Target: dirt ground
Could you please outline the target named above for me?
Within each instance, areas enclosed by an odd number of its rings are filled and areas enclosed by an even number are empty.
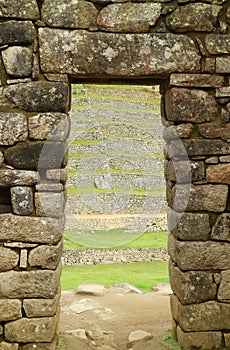
[[[162,337],[168,334],[171,329],[171,320],[169,300],[169,296],[170,290],[169,286],[162,284],[157,291],[152,291],[140,294],[126,291],[122,288],[116,287],[111,287],[107,289],[104,295],[98,296],[78,294],[74,291],[63,291],[61,298],[60,334],[63,343],[62,350],[88,350],[92,349],[103,350],[113,350],[111,349],[124,350],[128,349],[137,350],[167,350],[168,348],[162,342]],[[138,330],[142,330],[152,334],[152,339],[140,341],[131,344],[128,339],[130,333]]]

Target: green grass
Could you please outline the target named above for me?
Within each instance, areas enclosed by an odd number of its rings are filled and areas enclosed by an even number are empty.
[[[79,194],[79,193],[83,194],[98,193],[98,194],[103,193],[115,193],[135,195],[150,195],[161,196],[165,196],[165,189],[163,190],[141,190],[118,188],[118,187],[110,189],[106,189],[93,187],[82,187],[80,188],[76,187],[72,187],[74,188],[69,188],[67,189],[67,193],[70,195]]]
[[[124,233],[124,229],[120,228],[107,231],[97,231],[95,234],[90,231],[81,231],[84,234],[79,236],[77,234],[78,230],[66,231],[64,234],[64,248],[84,249],[87,247],[82,243],[87,242],[92,244],[96,242],[96,246],[101,245],[101,241],[106,246],[110,246],[112,245],[122,249],[131,248],[159,247],[167,247],[168,233],[167,231],[153,232],[146,232],[142,234],[138,233]],[[112,234],[112,240],[110,239]]]
[[[155,113],[159,114],[161,110],[157,109],[153,109],[127,108],[120,108],[112,107],[108,105],[101,105],[91,104],[86,106],[78,104],[74,104],[74,102],[71,107],[73,108],[71,109],[92,109],[101,110],[105,110],[109,109],[111,111],[123,112],[136,113]]]
[[[136,286],[145,292],[151,289],[155,285],[162,282],[169,282],[168,273],[168,263],[163,261],[156,261],[158,262],[146,263],[115,264],[103,265],[105,264],[93,265],[69,266],[64,266],[61,278],[62,290],[74,290],[79,284],[86,283],[100,283],[108,287],[116,283],[122,282],[126,282]]]
[[[181,348],[176,340],[173,335],[171,331],[170,333],[163,337],[162,341],[164,345],[168,347],[171,350],[181,350]]]
[[[122,101],[126,102],[143,103],[141,102],[148,103],[153,103],[158,105],[160,104],[160,100],[158,99],[152,99],[134,98],[136,97],[132,98],[118,96],[104,95],[96,94],[91,92],[87,92],[87,95],[75,93],[73,94],[73,98],[86,99],[90,98],[101,99],[105,99],[109,101]]]

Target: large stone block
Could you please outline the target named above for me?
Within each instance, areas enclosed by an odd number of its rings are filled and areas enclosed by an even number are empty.
[[[7,164],[17,169],[36,170],[59,168],[66,166],[66,161],[65,157],[67,152],[67,142],[61,142],[43,141],[41,142],[31,142],[19,143],[10,148],[5,151],[5,160]]]
[[[170,279],[171,287],[173,291],[178,297],[182,304],[189,304],[198,303],[214,299],[216,298],[217,290],[217,285],[214,281],[212,273],[204,271],[193,271],[183,272],[171,262],[169,266]]]
[[[13,213],[20,215],[29,215],[32,213],[33,209],[33,195],[32,188],[27,186],[13,186],[15,187],[11,187],[11,199],[13,211]]]
[[[197,3],[195,4],[190,4],[183,6],[178,7],[174,12],[167,17],[166,22],[168,27],[173,31],[180,32],[185,32],[196,31],[203,32],[201,31],[207,32],[216,31],[216,25],[218,20],[218,16],[221,10],[220,6],[208,4]]]
[[[170,161],[168,167],[166,175],[166,179],[168,177],[169,180],[178,183],[190,183],[193,181],[198,181],[203,180],[205,176],[205,172],[204,163],[200,161],[193,161],[191,162],[187,160],[188,161],[173,161],[175,162]]]
[[[151,27],[155,25],[161,14],[162,5],[158,3],[135,3],[127,2],[129,3],[112,4],[107,6],[100,11],[97,21],[99,28],[102,30],[113,32],[138,33],[143,33],[148,32]]]
[[[54,2],[51,0],[47,0],[43,2],[42,11],[42,20],[50,27],[54,27],[86,29],[92,27],[96,28],[97,21],[98,11],[95,6],[91,2],[79,0],[77,1],[69,1],[57,0]]]
[[[230,214],[228,213],[224,213],[218,217],[216,222],[212,229],[212,231],[211,238],[215,240],[226,241],[230,241]]]
[[[13,343],[15,344],[7,342],[4,341],[0,343],[0,346],[1,350],[18,350],[19,348],[19,344]]]
[[[0,44],[3,45],[28,45],[32,43],[33,43],[35,36],[35,30],[32,22],[30,21],[8,21],[4,22],[0,22]]]
[[[35,116],[28,118],[29,134],[30,139],[42,140],[47,139],[51,141],[64,141],[68,138],[70,127],[70,121],[68,115],[61,113],[42,113]]]
[[[216,165],[211,165],[207,168],[206,173],[206,178],[208,182],[215,183],[230,184],[230,164],[218,164]],[[230,138],[230,127],[229,129],[229,140]]]
[[[59,193],[51,192],[43,192],[35,193],[35,202],[36,212],[37,216],[43,216],[54,217],[58,218],[62,216],[64,214],[65,206],[64,192],[63,191]]]
[[[9,86],[4,89],[0,100],[3,100],[2,105],[8,107],[15,108],[19,108],[26,111],[35,112],[65,112],[68,110],[69,98],[69,93],[68,84],[63,83],[59,82],[54,82],[39,81],[35,82],[31,82],[18,84],[14,84]]]
[[[177,73],[170,75],[170,83],[172,86],[189,87],[196,87],[194,88],[201,87],[222,87],[224,84],[224,78],[220,76],[209,74],[175,74]]]
[[[168,73],[176,71],[181,72],[185,71],[190,72],[199,70],[200,64],[200,57],[192,39],[182,35],[179,37],[172,34],[120,34],[79,31],[71,31],[46,28],[39,28],[40,53],[41,65],[43,71],[49,73],[65,73],[74,75],[121,76],[125,76],[134,77]]]
[[[32,52],[33,51],[28,48],[19,46],[15,46],[7,48],[3,52],[2,50],[2,55],[3,61],[6,71],[6,73],[10,76],[20,78],[30,77],[32,74]]]
[[[230,304],[213,301],[208,302],[190,305],[182,305],[179,301],[178,310],[178,320],[181,328],[185,331],[192,332],[211,331],[230,330]]]
[[[8,18],[27,19],[32,19],[34,20],[39,19],[39,12],[38,5],[36,0],[30,0],[26,1],[22,0],[0,0],[0,17]]]
[[[20,141],[24,141],[27,139],[28,135],[28,129],[26,116],[20,113],[0,113],[0,125],[1,129],[0,138],[0,145],[6,146],[10,145],[14,145],[16,142]]]
[[[54,316],[56,313],[58,308],[59,302],[59,297],[58,295],[53,299],[25,299],[23,302],[23,307],[25,311],[27,317],[43,317]]]
[[[20,300],[16,299],[0,299],[0,322],[3,322],[10,321],[18,319],[22,317],[22,310],[21,312],[22,307],[22,303]],[[0,343],[0,347],[1,349],[1,345]]]
[[[175,221],[179,220],[175,228],[174,227],[172,231],[174,235],[174,236],[180,240],[189,241],[204,241],[208,240],[211,229],[209,219],[209,215],[204,213],[184,213],[181,218],[179,218],[179,214],[175,212],[174,212],[172,217]],[[170,228],[170,222],[169,224],[169,230]]]
[[[193,139],[188,139],[190,140],[181,140],[181,142],[175,141],[174,140],[170,142],[169,149],[169,153],[171,157],[175,157],[180,158],[187,156],[203,156],[207,155],[208,156],[228,154],[230,151],[230,143],[220,140]]]
[[[57,325],[57,321],[56,317],[45,317],[43,318],[22,318],[18,320],[10,322],[5,325],[5,337],[8,341],[13,342],[27,343],[32,342],[51,342],[55,335]]]
[[[214,97],[207,92],[200,90],[196,89],[176,88],[169,89],[166,95],[165,105],[167,118],[169,120],[185,122],[193,122],[198,123],[208,121],[212,121],[219,117],[219,110],[218,105]]]
[[[53,271],[49,270],[43,270],[21,271],[14,271],[2,272],[0,275],[0,298],[6,298],[10,299],[21,298],[44,298],[51,299],[55,297],[58,291],[59,286],[60,282],[60,274],[61,270],[60,265],[57,269]]]
[[[201,270],[199,271],[211,269],[213,270],[230,269],[230,261],[229,257],[230,251],[230,244],[228,243],[207,241],[205,242],[185,242],[176,240],[171,233],[169,237],[169,254],[172,259],[178,266],[182,271],[195,270],[193,271]]]
[[[58,265],[60,262],[62,254],[62,243],[59,243],[57,246],[45,245],[40,246],[34,249],[30,252],[28,261],[31,267],[40,267],[46,269],[56,269]]]
[[[177,334],[178,342],[182,349],[185,350],[201,349],[202,350],[217,350],[221,349],[222,345],[222,333],[220,332],[184,332],[179,326],[177,329]]]
[[[19,254],[13,250],[2,247],[0,247],[0,272],[11,270],[11,269],[16,267],[18,263],[19,259]]]
[[[230,301],[230,287],[229,289],[230,283],[230,270],[226,270],[221,272],[221,281],[220,286],[218,292],[218,300],[229,303]]]
[[[222,57],[217,57],[216,60],[216,72],[219,73],[230,73],[230,57],[228,56],[224,57],[224,56]]]
[[[39,180],[39,175],[37,172],[33,171],[20,170],[6,169],[1,169],[0,172],[0,186],[3,187],[15,186],[15,185],[19,186],[26,185],[35,185]]]
[[[209,34],[211,35],[207,35],[205,39],[205,44],[207,49],[209,53],[214,54],[230,54],[230,34],[223,35],[213,34]]]
[[[230,125],[228,124],[219,125],[208,123],[199,126],[199,131],[200,135],[206,138],[214,139],[221,138],[221,139],[229,142],[230,140]]]
[[[64,219],[59,219],[43,217],[24,217],[16,215],[8,214],[2,214],[0,217],[0,228],[1,226],[0,235],[0,241],[12,241],[25,242],[49,244],[54,244],[60,241],[64,227]]]
[[[228,194],[228,185],[205,185],[192,185],[190,189],[187,184],[178,184],[173,187],[172,192],[173,206],[171,208],[178,212],[181,212],[185,210],[189,212],[197,211],[201,211],[222,212],[226,209]]]

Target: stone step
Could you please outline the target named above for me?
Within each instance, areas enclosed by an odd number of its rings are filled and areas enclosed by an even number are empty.
[[[132,190],[153,191],[159,190],[164,191],[166,186],[165,179],[163,173],[153,174],[155,175],[143,174],[130,174],[124,173],[120,174],[111,172],[106,174],[73,174],[68,176],[68,182],[67,184],[68,188],[91,188],[92,192],[95,187],[109,190],[113,188],[118,188],[126,190]]]
[[[66,231],[75,229],[90,230],[109,230],[121,227],[125,228],[125,230],[133,232],[141,232],[162,231],[167,230],[167,218],[165,213],[159,213],[159,215],[74,215],[67,215],[66,220]]]
[[[87,193],[69,194],[66,207],[66,212],[67,216],[69,215],[86,214],[131,214],[146,214],[157,215],[155,214],[166,212],[167,208],[166,199],[163,193],[159,195],[160,194],[135,194],[129,193],[109,192],[102,193],[94,192]]]

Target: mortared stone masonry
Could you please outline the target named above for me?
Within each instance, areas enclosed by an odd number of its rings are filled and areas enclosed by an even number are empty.
[[[181,0],[132,1],[82,0],[0,0],[0,243],[0,350],[55,350],[57,344],[62,244],[66,190],[67,141],[70,125],[69,116],[71,83],[101,83],[160,84],[162,97],[162,118],[165,129],[166,150],[165,155],[165,174],[167,182],[167,199],[169,207],[169,224],[171,232],[169,236],[170,276],[172,289],[171,304],[174,334],[183,350],[202,349],[230,349],[230,125],[230,0],[187,1]]]

